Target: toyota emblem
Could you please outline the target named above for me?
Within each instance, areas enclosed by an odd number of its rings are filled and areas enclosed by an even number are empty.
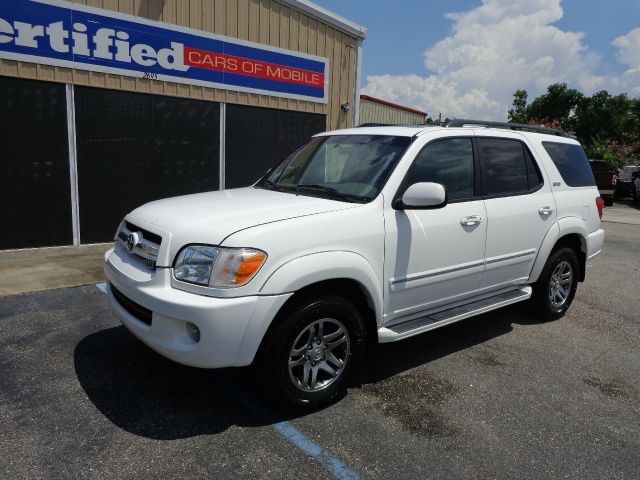
[[[137,246],[140,241],[140,236],[137,232],[133,232],[128,235],[126,242],[126,247],[129,252],[132,252],[135,247]]]

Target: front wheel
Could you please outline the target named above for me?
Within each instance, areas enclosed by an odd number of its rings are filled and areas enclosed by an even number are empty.
[[[579,266],[577,256],[573,249],[565,246],[551,253],[544,267],[537,282],[533,285],[533,292],[532,301],[539,314],[547,320],[555,320],[561,318],[565,314],[572,302],[577,289]]]
[[[297,407],[309,408],[330,402],[336,398],[343,392],[349,375],[363,353],[365,340],[364,322],[361,314],[355,306],[342,297],[330,295],[321,295],[300,300],[267,339],[258,361],[259,380],[276,399]]]

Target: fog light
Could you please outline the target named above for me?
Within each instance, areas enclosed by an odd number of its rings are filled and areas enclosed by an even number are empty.
[[[199,342],[200,338],[200,331],[198,327],[194,324],[190,322],[186,322],[186,329],[189,336],[195,343]]]

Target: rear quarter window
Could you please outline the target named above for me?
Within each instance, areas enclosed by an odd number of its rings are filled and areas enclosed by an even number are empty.
[[[561,175],[564,181],[567,185],[572,187],[595,186],[595,180],[587,158],[584,151],[580,145],[547,141],[542,143],[544,148],[551,158]]]

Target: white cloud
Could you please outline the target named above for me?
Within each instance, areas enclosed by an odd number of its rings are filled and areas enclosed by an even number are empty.
[[[618,78],[612,79],[612,83],[618,91],[626,91],[632,96],[640,96],[640,28],[636,28],[625,35],[617,38],[613,41],[613,45],[618,48],[618,52],[616,56],[619,62],[627,66],[627,70]]]
[[[625,35],[617,38],[613,41],[613,45],[619,49],[617,56],[619,62],[633,68],[640,66],[640,28],[636,28]]]
[[[564,82],[586,93],[613,86],[621,87],[620,81],[594,74],[601,59],[583,44],[584,33],[564,31],[552,24],[564,16],[560,0],[483,0],[482,5],[469,11],[446,15],[454,22],[452,33],[424,53],[425,67],[433,73],[427,76],[411,75],[389,75],[369,76],[364,90],[367,94],[426,110],[436,117],[439,111],[445,116],[505,120],[516,89],[526,89],[532,98],[544,92],[547,86],[556,82]],[[618,58],[629,65],[629,81],[640,75],[638,58],[640,54],[640,28],[614,41],[620,52]]]

